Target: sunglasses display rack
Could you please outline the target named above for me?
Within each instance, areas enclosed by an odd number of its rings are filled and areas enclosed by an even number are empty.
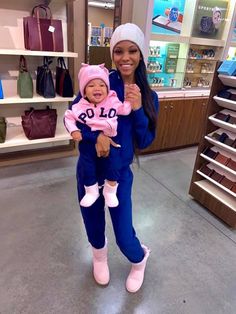
[[[147,76],[151,88],[158,90],[182,89],[187,91],[190,90],[210,90],[214,73],[217,61],[222,57],[222,47],[192,44],[179,44],[163,43],[156,41],[150,41],[147,65]]]
[[[191,196],[207,208],[218,217],[232,227],[236,227],[236,98],[234,98],[234,92],[236,95],[236,77],[232,76],[220,75],[215,70],[212,87],[209,99],[207,113],[208,118],[206,124],[205,133],[200,142],[196,159],[189,192]],[[221,63],[217,62],[216,69],[218,69]]]
[[[220,58],[222,50],[216,47],[197,45],[192,44],[189,47],[185,72],[185,75],[183,83],[183,87],[187,89],[192,88],[198,89],[199,88],[204,88],[209,89],[211,86],[217,60]]]
[[[158,45],[158,42],[152,41],[151,40],[149,48],[147,64],[147,75],[148,81],[152,89],[163,90],[167,90],[176,88],[181,89],[182,85],[186,60],[185,56],[182,56],[181,52],[183,48],[181,44],[175,43],[167,43]]]

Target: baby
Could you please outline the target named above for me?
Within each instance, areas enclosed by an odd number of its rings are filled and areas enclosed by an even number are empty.
[[[66,127],[73,139],[79,142],[80,160],[82,164],[85,192],[85,196],[80,200],[80,205],[84,207],[89,207],[96,201],[99,196],[99,189],[96,174],[97,171],[96,166],[97,155],[94,143],[84,140],[81,133],[80,128],[82,129],[84,125],[88,126],[92,131],[102,131],[106,136],[113,137],[117,135],[117,115],[128,115],[131,111],[131,106],[130,102],[124,101],[123,103],[119,100],[115,91],[110,90],[109,77],[109,73],[104,64],[98,65],[93,65],[83,64],[78,74],[80,92],[82,97],[78,103],[73,105],[72,109],[65,112],[64,121]],[[116,194],[118,185],[119,171],[121,167],[119,145],[111,148],[109,156],[105,158],[107,163],[106,167],[105,180],[103,191],[105,202],[108,207],[116,207],[119,203]]]

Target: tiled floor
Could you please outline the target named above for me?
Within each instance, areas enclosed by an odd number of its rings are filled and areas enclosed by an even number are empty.
[[[98,287],[92,278],[91,267],[91,252],[86,238],[76,197],[75,172],[76,158],[71,158],[41,162],[0,169],[0,271],[0,314],[131,314],[236,314],[236,232],[219,220],[189,197],[188,192],[196,151],[196,147],[140,158],[140,168],[135,164],[133,168],[135,175],[133,194],[134,208],[134,223],[140,239],[151,247],[152,251],[147,267],[144,285],[140,291],[133,295],[126,292],[124,285],[130,266],[116,246],[108,214],[107,233],[109,241],[109,262],[111,274],[110,284],[105,288]]]

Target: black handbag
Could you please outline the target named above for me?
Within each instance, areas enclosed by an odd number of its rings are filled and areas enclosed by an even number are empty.
[[[44,57],[44,63],[43,65],[38,67],[37,69],[36,86],[36,92],[40,95],[46,98],[54,98],[55,96],[55,90],[52,73],[49,67],[49,66],[52,62],[51,58],[47,57]]]
[[[30,110],[25,111],[25,115],[22,116],[22,126],[25,134],[27,138],[31,140],[36,139],[47,138],[54,137],[55,135],[57,120],[57,114],[56,109],[50,109],[48,106],[46,109],[36,110],[34,108],[30,108]]]
[[[0,117],[0,143],[4,143],[6,138],[6,122],[5,117]]]
[[[56,93],[63,97],[73,97],[74,93],[73,92],[73,86],[71,77],[68,69],[67,68],[63,57],[59,57],[57,60],[56,75]]]

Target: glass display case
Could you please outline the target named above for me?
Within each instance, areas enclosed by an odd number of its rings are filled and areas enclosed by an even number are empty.
[[[154,88],[168,89],[169,88],[181,88],[183,82],[185,66],[186,62],[186,58],[185,58],[187,46],[184,44],[165,42],[151,41],[150,44],[147,65],[147,69],[148,81],[151,87]]]
[[[222,59],[224,48],[228,39],[230,27],[231,27],[233,14],[235,7],[236,0],[152,0],[151,10],[150,29],[151,33],[149,37],[149,50],[146,57],[147,63],[147,72],[148,80],[152,88],[160,90],[163,89],[182,89],[186,90],[193,89],[210,89],[216,64],[217,61]],[[229,57],[235,58],[236,52],[236,30],[234,26],[235,38],[234,48],[229,50]]]
[[[194,45],[190,45],[189,48],[186,67],[185,72],[185,76],[183,84],[183,88],[210,88],[212,83],[213,76],[215,69],[216,63],[221,57],[222,52],[222,48],[212,46]]]

